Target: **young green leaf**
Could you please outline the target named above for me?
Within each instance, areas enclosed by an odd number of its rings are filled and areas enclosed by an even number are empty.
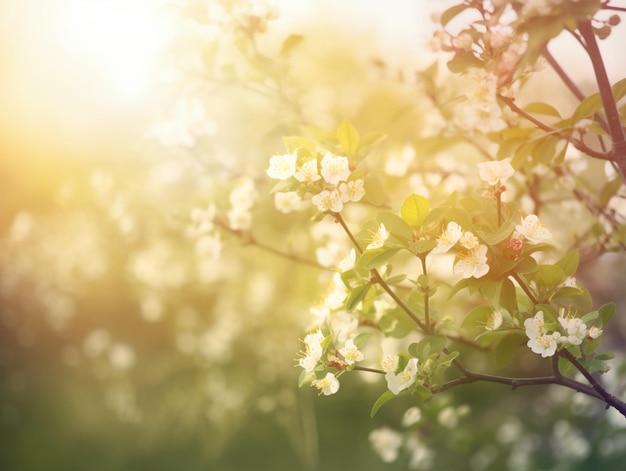
[[[569,277],[574,275],[577,269],[579,262],[579,252],[577,249],[573,249],[560,259],[556,264],[558,266],[562,269],[565,276]]]
[[[401,209],[401,215],[403,220],[410,226],[414,228],[420,228],[430,211],[430,203],[428,199],[416,194],[411,194],[403,203]]]
[[[356,129],[347,120],[343,120],[337,132],[337,139],[343,150],[347,156],[351,159],[355,158],[359,143],[359,135]]]
[[[370,417],[374,417],[382,405],[383,405],[387,402],[395,397],[395,395],[390,390],[386,390],[375,402],[371,410]]]
[[[374,249],[365,251],[359,258],[357,261],[357,265],[361,268],[370,269],[378,268],[384,264],[396,254],[400,249],[396,248],[389,248],[381,247],[383,248]]]

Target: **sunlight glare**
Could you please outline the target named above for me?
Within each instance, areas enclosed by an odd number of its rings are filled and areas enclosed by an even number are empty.
[[[58,23],[58,30],[70,50],[96,65],[102,72],[108,76],[117,94],[128,99],[145,98],[154,79],[157,58],[168,38],[168,29],[165,19],[159,14],[158,7],[159,2],[147,0],[71,0],[59,10]]]

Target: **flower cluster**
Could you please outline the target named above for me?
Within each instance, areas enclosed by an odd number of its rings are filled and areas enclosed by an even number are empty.
[[[464,278],[479,278],[485,275],[489,272],[489,266],[487,262],[487,246],[480,243],[476,235],[469,231],[464,231],[458,223],[450,221],[446,228],[437,240],[437,246],[433,249],[431,253],[446,253],[458,244],[460,247],[457,253],[457,261],[454,266],[454,274],[460,274]]]
[[[206,256],[210,258],[218,258],[221,251],[222,246],[220,238],[220,233],[215,229],[214,219],[216,215],[216,209],[214,204],[210,204],[207,208],[194,208],[191,212],[190,217],[191,221],[186,232],[189,237],[195,240],[195,245],[196,253],[200,256]]]
[[[272,178],[284,182],[283,188],[290,190],[275,193],[275,203],[278,210],[287,213],[304,207],[303,201],[310,200],[318,211],[338,213],[342,210],[345,203],[360,201],[365,194],[363,178],[356,178],[351,169],[349,160],[346,156],[336,155],[327,151],[312,153],[304,149],[299,149],[294,152],[271,156],[266,174]]]
[[[230,193],[229,197],[231,208],[227,213],[228,220],[230,228],[236,230],[246,230],[250,229],[252,222],[252,217],[251,210],[258,195],[252,179],[248,177],[244,177],[234,182],[234,186]]]
[[[565,313],[564,309],[560,310],[558,318],[558,325],[547,323],[543,311],[538,311],[534,317],[526,319],[524,323],[525,331],[528,340],[527,345],[534,353],[539,354],[544,358],[553,356],[556,352],[559,346],[581,345],[585,339],[596,339],[602,334],[602,330],[594,326],[588,327],[583,320]]]
[[[416,381],[418,370],[418,358],[413,358],[409,359],[406,365],[402,370],[398,372],[399,358],[397,355],[385,355],[382,360],[382,367],[385,372],[385,377],[388,389],[396,395],[402,391],[407,389]]]
[[[514,175],[514,169],[511,164],[511,158],[498,161],[493,161],[483,162],[478,164],[479,175],[480,179],[492,186],[499,186],[505,183],[508,179]]]
[[[331,281],[330,288],[323,305],[310,308],[316,319],[312,333],[307,334],[303,340],[304,350],[299,353],[298,365],[304,370],[301,376],[301,383],[310,381],[312,386],[320,390],[321,394],[328,395],[336,393],[339,388],[338,376],[344,371],[353,369],[357,363],[363,361],[365,357],[358,345],[360,341],[357,337],[358,320],[351,314],[345,311],[343,307],[347,292],[338,272]]]

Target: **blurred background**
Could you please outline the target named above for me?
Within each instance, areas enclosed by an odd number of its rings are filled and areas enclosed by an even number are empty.
[[[430,16],[452,2],[393,0],[383,2],[285,0],[280,2],[95,0],[0,0],[0,403],[0,468],[8,471],[67,470],[313,470],[429,468],[435,453],[438,469],[617,469],[626,457],[625,425],[593,401],[550,388],[503,394],[502,387],[476,385],[456,390],[423,406],[406,455],[387,465],[369,444],[370,431],[384,427],[403,431],[402,416],[414,403],[407,399],[389,403],[371,420],[370,405],[385,390],[382,382],[354,375],[342,381],[340,394],[319,399],[313,390],[297,388],[296,354],[328,273],[324,261],[348,247],[324,221],[312,227],[307,213],[281,214],[274,208],[265,171],[270,155],[283,151],[282,137],[312,126],[333,130],[346,117],[364,132],[385,132],[391,135],[369,165],[387,169],[390,200],[413,191],[446,193],[468,184],[439,171],[452,165],[466,172],[482,157],[475,150],[451,147],[450,141],[426,138],[442,126],[429,95],[431,84],[422,73],[437,60],[429,45],[434,28]],[[623,299],[622,256],[582,273],[599,302]],[[613,78],[624,76],[623,64],[608,43],[607,60]],[[454,98],[463,85],[441,72],[438,80],[449,83],[446,100]],[[623,320],[608,339],[612,348],[622,345],[626,326]],[[237,210],[241,227],[232,231],[219,224]],[[570,107],[572,98],[565,93],[557,100]],[[580,82],[590,84],[588,71],[581,69]],[[609,378],[619,390],[619,371]],[[566,63],[576,63],[576,56],[563,55]],[[541,85],[555,81],[542,76]]]

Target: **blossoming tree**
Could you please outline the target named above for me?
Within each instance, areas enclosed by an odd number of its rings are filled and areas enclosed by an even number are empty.
[[[624,278],[606,254],[625,255],[626,79],[612,79],[602,44],[622,34],[620,22],[626,7],[613,0],[463,0],[427,3],[436,12],[430,44],[405,63],[386,48],[380,54],[369,33],[356,39],[326,16],[318,23],[283,24],[277,11],[263,2],[238,0],[167,0],[163,7],[181,29],[167,58],[169,113],[151,128],[141,146],[149,164],[126,182],[99,171],[90,176],[96,212],[69,229],[80,235],[71,258],[50,250],[53,228],[40,223],[41,243],[31,252],[35,224],[29,215],[17,215],[9,235],[0,241],[2,296],[30,306],[22,294],[30,289],[23,279],[32,277],[55,330],[65,336],[82,286],[105,278],[114,264],[101,249],[114,239],[127,257],[110,282],[113,295],[136,307],[140,335],[134,339],[115,324],[86,333],[63,353],[69,365],[93,364],[94,376],[111,383],[104,389],[107,403],[125,423],[152,422],[169,434],[168,417],[191,435],[199,423],[224,426],[207,447],[217,449],[247,423],[244,414],[262,411],[283,420],[305,469],[318,470],[313,425],[298,399],[313,393],[317,404],[337,404],[347,392],[367,399],[372,449],[387,463],[403,460],[412,469],[514,469],[582,469],[590,463],[610,469],[624,459],[626,407],[624,400],[624,294],[617,288]],[[181,397],[187,413],[182,419],[180,402],[156,399],[155,414],[136,398],[153,398],[153,378],[161,375],[170,397]],[[594,73],[592,85],[563,62],[565,45]],[[471,419],[480,405],[488,426]],[[130,280],[122,295],[116,279]],[[591,263],[602,268],[589,277]],[[436,453],[442,442],[450,453]],[[280,392],[268,393],[275,382]]]
[[[238,19],[237,47],[245,54],[245,65],[222,64],[218,49],[209,59],[215,80],[233,81],[292,104],[290,118],[280,124],[284,147],[270,157],[265,171],[276,210],[283,214],[304,213],[311,219],[311,228],[328,223],[332,247],[318,247],[318,263],[328,269],[320,280],[328,286],[310,311],[313,317],[304,334],[297,362],[302,369],[299,386],[310,385],[325,396],[340,394],[342,380],[355,372],[380,376],[385,387],[371,409],[372,414],[399,396],[408,396],[421,405],[470,383],[496,383],[513,388],[554,385],[581,393],[626,416],[626,403],[602,384],[596,373],[606,373],[613,355],[599,348],[617,308],[612,302],[598,306],[576,276],[578,265],[603,253],[623,250],[623,186],[626,170],[626,143],[620,101],[626,93],[625,80],[610,83],[598,44],[617,28],[624,8],[607,1],[488,1],[464,0],[442,11],[432,44],[442,55],[431,66],[415,74],[423,95],[422,112],[431,116],[427,126],[413,125],[401,151],[386,146],[391,128],[365,133],[354,123],[361,118],[342,119],[334,130],[323,129],[299,104],[288,59],[304,39],[298,33],[285,38],[278,60],[260,52],[256,37],[265,30],[268,14],[249,11]],[[551,45],[556,36],[570,35],[595,72],[597,92],[584,93],[561,64]],[[424,447],[388,429],[373,431],[370,439],[385,461],[393,461],[403,441],[409,444],[412,467],[431,466],[434,458]],[[565,107],[556,100],[534,98],[539,88],[534,79],[547,67],[578,102]],[[233,201],[226,218],[214,217],[221,229],[246,241],[254,223],[239,224],[230,215],[240,207]],[[537,355],[539,375],[528,375],[522,365],[530,355]],[[605,166],[601,184],[585,170]],[[272,249],[277,255],[303,262],[297,253]],[[576,228],[562,208],[577,208]],[[442,153],[456,156],[456,163],[442,162]],[[384,58],[375,63],[384,74],[387,67]],[[508,367],[506,376],[488,369]],[[428,174],[431,183],[416,180]]]
[[[278,209],[314,211],[313,220],[332,219],[341,229],[353,247],[335,263],[327,297],[313,309],[315,317],[300,353],[300,385],[310,384],[326,396],[340,391],[340,378],[354,370],[383,375],[387,388],[373,405],[372,414],[400,394],[408,394],[420,403],[462,384],[491,381],[513,387],[554,384],[593,397],[626,417],[626,404],[604,387],[594,372],[606,373],[612,354],[598,351],[602,335],[617,309],[611,302],[594,309],[588,291],[574,278],[585,236],[572,240],[571,235],[543,219],[555,191],[585,206],[596,223],[589,231],[597,252],[623,248],[622,222],[615,205],[620,205],[626,165],[623,109],[617,105],[626,92],[623,80],[610,84],[598,45],[620,22],[621,7],[598,1],[568,2],[474,1],[466,0],[442,12],[436,38],[442,51],[448,52],[447,69],[471,80],[458,106],[442,100],[434,68],[422,75],[432,88],[428,90],[434,112],[450,120],[452,129],[438,131],[465,142],[482,154],[483,161],[477,164],[478,185],[429,198],[419,193],[408,194],[401,203],[388,197],[384,187],[390,184],[366,158],[385,137],[381,134],[361,134],[346,120],[332,133],[309,130],[309,135],[285,137],[286,153],[271,157],[266,174],[274,180],[272,189]],[[585,96],[551,53],[551,40],[561,33],[570,34],[587,56],[595,74],[598,92]],[[571,112],[564,113],[551,103],[529,100],[526,85],[545,62],[580,102]],[[523,375],[502,376],[475,370],[472,349],[492,358],[498,368],[507,365],[529,349],[550,364],[548,375],[530,377]],[[595,159],[606,162],[608,173],[602,186],[588,190],[573,162]],[[460,315],[447,314],[462,294],[469,294],[475,307]],[[349,210],[352,204],[367,205],[369,214],[355,218]],[[376,447],[381,438],[375,434],[371,438]],[[550,178],[562,180],[555,188]]]

